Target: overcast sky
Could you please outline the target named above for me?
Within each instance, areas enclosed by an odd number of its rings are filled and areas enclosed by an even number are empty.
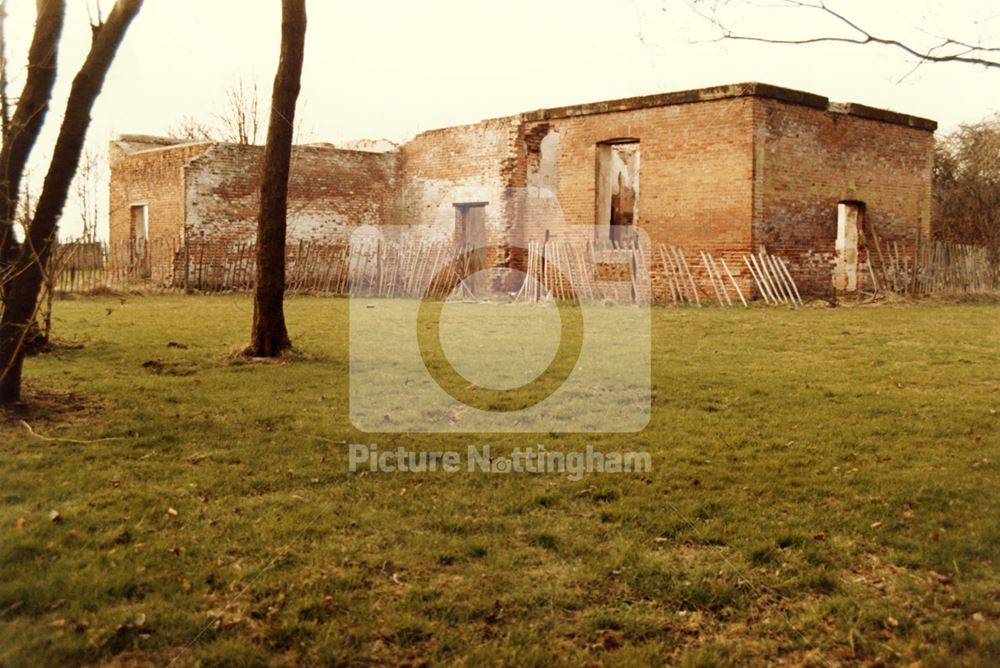
[[[915,62],[896,50],[877,46],[821,45],[797,47],[714,40],[717,31],[691,11],[686,0],[451,0],[339,2],[311,0],[299,114],[307,140],[337,142],[360,138],[406,139],[420,131],[546,107],[745,81],[760,81],[810,91],[838,101],[852,101],[932,118],[946,130],[1000,111],[1000,70],[953,64],[924,66],[912,72]],[[94,112],[87,146],[105,153],[107,141],[120,133],[163,134],[185,115],[208,120],[225,105],[225,89],[240,80],[257,79],[263,99],[269,96],[279,46],[280,0],[147,0],[124,41]],[[1000,44],[1000,12],[994,0],[827,0],[869,29],[925,44],[942,34]],[[95,0],[70,0],[59,60],[60,73],[44,137],[32,156],[32,181],[40,183],[73,75],[89,47],[88,4],[93,12]],[[832,30],[803,11],[768,7],[730,12],[726,21],[746,33],[779,37],[799,37]],[[6,0],[10,95],[15,98],[23,82],[24,62],[34,20],[34,1]],[[79,215],[70,201],[61,227],[64,238],[80,231]]]

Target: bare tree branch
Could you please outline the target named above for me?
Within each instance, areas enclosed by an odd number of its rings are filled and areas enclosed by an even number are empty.
[[[914,45],[892,37],[876,34],[862,27],[860,23],[831,8],[825,0],[783,0],[766,6],[810,10],[829,18],[847,30],[843,35],[834,34],[793,39],[775,38],[735,33],[719,16],[719,6],[733,4],[731,0],[691,0],[691,6],[697,13],[717,27],[721,33],[720,39],[790,45],[803,45],[823,43],[838,43],[858,45],[881,45],[898,49],[918,59],[919,63],[960,63],[1000,69],[1000,60],[989,54],[1000,53],[1000,47],[974,43],[953,37],[941,37],[937,45],[927,48]],[[752,3],[743,3],[758,7],[763,6]]]
[[[935,236],[945,241],[986,246],[1000,255],[1000,113],[977,123],[963,125],[953,132],[938,139],[936,143],[934,174],[934,214],[932,218]]]
[[[99,203],[101,199],[101,178],[104,165],[104,160],[101,154],[85,150],[81,157],[73,183],[73,192],[80,212],[82,227],[81,242],[95,242],[97,238],[97,227],[99,219]]]

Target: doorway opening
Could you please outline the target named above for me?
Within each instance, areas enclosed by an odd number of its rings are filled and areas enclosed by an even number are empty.
[[[835,290],[847,293],[856,292],[858,287],[859,239],[862,235],[865,215],[865,203],[858,201],[843,201],[838,204],[837,227],[837,233],[835,249],[835,264],[833,282]]]
[[[459,269],[459,275],[463,277],[467,287],[474,293],[478,293],[485,284],[485,278],[482,272],[486,265],[487,236],[486,231],[486,207],[489,202],[454,203],[456,217],[455,242],[462,265]]]

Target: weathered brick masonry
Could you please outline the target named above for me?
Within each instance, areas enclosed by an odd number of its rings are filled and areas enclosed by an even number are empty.
[[[313,241],[334,243],[346,241],[355,225],[380,224],[385,217],[385,209],[395,184],[395,160],[393,155],[336,149],[328,145],[295,146],[291,162],[287,224],[288,242]],[[226,144],[216,144],[189,162],[184,171],[186,187],[185,220],[187,238],[207,242],[221,260],[229,248],[252,241],[255,237],[263,147]]]
[[[405,224],[465,243],[469,234],[481,234],[489,247],[488,264],[521,268],[526,243],[552,234],[607,241],[638,225],[654,242],[680,246],[694,258],[701,249],[726,260],[748,292],[752,285],[740,257],[763,248],[788,259],[803,293],[829,292],[838,238],[838,204],[863,205],[858,262],[866,262],[864,242],[875,229],[883,245],[909,255],[917,238],[929,236],[934,122],[854,104],[831,104],[826,97],[751,83],[543,110],[423,133],[396,150],[380,153],[340,150],[327,145],[297,147],[293,161],[289,209],[289,238],[341,243],[361,224]],[[111,239],[130,235],[130,206],[148,204],[148,234],[210,240],[221,261],[232,244],[253,239],[261,148],[219,144],[162,145],[170,140],[126,137],[112,145]]]
[[[137,205],[146,207],[147,226],[146,235],[154,250],[161,248],[155,242],[188,241],[187,261],[198,264],[208,276],[221,277],[226,261],[255,238],[263,147],[217,143],[182,143],[161,139],[127,136],[112,143],[110,228],[111,242],[138,237],[132,211]],[[327,144],[296,146],[293,151],[289,184],[288,241],[291,248],[302,241],[344,244],[357,224],[380,224],[395,203],[396,157],[392,154],[335,149]],[[174,261],[175,282],[184,280],[184,261],[179,251]]]
[[[873,249],[873,230],[885,252],[897,247],[902,255],[912,256],[918,234],[926,242],[930,234],[933,131],[936,126],[932,122],[855,105],[829,105],[825,98],[812,97],[809,104],[790,104],[782,100],[760,99],[755,100],[754,205],[753,242],[792,261],[793,273],[802,290],[811,293],[829,292],[837,231],[837,204],[842,201],[864,202],[865,214],[861,232],[867,237],[867,248]],[[859,248],[859,263],[868,260],[865,244]],[[879,262],[873,251],[872,263]]]

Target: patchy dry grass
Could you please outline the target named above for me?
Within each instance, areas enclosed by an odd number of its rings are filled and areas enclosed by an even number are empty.
[[[67,663],[240,665],[482,663],[521,665],[640,664],[994,665],[1000,662],[1000,416],[1000,305],[982,304],[803,310],[674,309],[654,311],[654,413],[648,429],[635,435],[365,436],[351,429],[347,416],[346,303],[339,299],[297,298],[288,305],[290,329],[301,354],[291,361],[255,365],[234,356],[248,330],[250,303],[245,297],[163,297],[85,298],[56,304],[56,333],[83,345],[29,360],[28,373],[37,408],[0,426],[0,663],[11,666]],[[345,443],[374,441],[386,446],[443,449],[489,442],[500,453],[530,445],[651,450],[655,469],[650,475],[594,475],[575,482],[557,475],[349,474]],[[106,442],[72,443],[32,438],[18,418],[44,436]]]

